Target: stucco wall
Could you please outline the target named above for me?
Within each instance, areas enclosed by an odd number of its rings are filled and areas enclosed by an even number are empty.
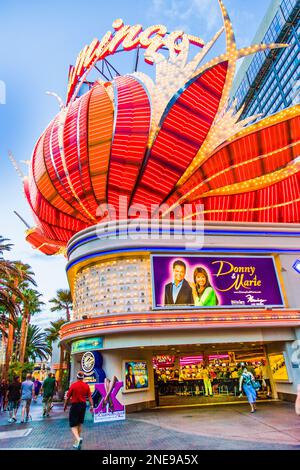
[[[123,404],[126,405],[149,402],[153,401],[155,399],[154,394],[154,381],[152,359],[152,351],[147,351],[142,349],[136,350],[123,350],[106,351],[101,351],[103,358],[103,368],[106,374],[107,378],[111,379],[115,375],[120,381],[124,381],[125,377],[123,373],[123,361],[134,360],[143,360],[147,361],[149,380],[149,389],[144,391],[138,391],[126,393],[123,393],[124,388],[119,392],[118,397],[119,401]],[[81,354],[78,354],[72,357],[71,378],[71,382],[75,380],[76,374],[80,367]]]
[[[281,254],[279,257],[281,265],[281,273],[283,280],[285,288],[286,293],[288,298],[289,308],[295,308],[300,309],[300,273],[297,273],[292,267],[295,261],[300,258],[300,255],[292,254]]]

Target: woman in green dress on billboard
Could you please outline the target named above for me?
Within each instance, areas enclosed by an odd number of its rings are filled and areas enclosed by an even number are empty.
[[[196,267],[194,271],[194,281],[191,285],[193,293],[194,301],[195,306],[215,306],[219,304],[218,298],[215,291],[212,287],[209,280],[207,272],[204,268],[200,267]]]

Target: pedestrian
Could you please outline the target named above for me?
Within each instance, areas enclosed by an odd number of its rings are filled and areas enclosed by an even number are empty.
[[[263,362],[261,368],[262,386],[266,389],[267,393],[267,398],[270,399],[272,398],[272,392],[270,380],[268,370],[267,363],[265,362]]]
[[[31,402],[34,396],[34,385],[31,379],[31,374],[27,374],[26,376],[26,380],[22,382],[21,389],[21,402],[22,406],[21,419],[21,423],[24,423],[25,412],[26,410],[26,415],[25,422],[29,421],[30,417],[30,410]]]
[[[8,384],[7,380],[3,379],[2,378],[0,389],[0,413],[1,411],[1,410],[6,411],[7,411],[7,396]]]
[[[19,376],[15,376],[12,382],[9,384],[8,389],[7,395],[8,403],[9,415],[10,417],[8,421],[11,423],[17,421],[16,415],[17,413],[21,397],[21,384],[19,378]]]
[[[256,391],[253,385],[254,379],[255,381],[253,374],[249,371],[248,371],[247,367],[244,367],[239,381],[239,387],[240,393],[242,393],[242,386],[244,391],[246,395],[251,408],[251,413],[255,412],[256,410],[256,400],[257,396]],[[241,394],[239,395],[242,396]]]
[[[43,394],[43,417],[49,417],[52,406],[53,395],[54,395],[56,388],[56,381],[52,373],[48,373],[48,376],[43,383],[41,391]]]
[[[34,381],[34,402],[37,402],[38,395],[39,395],[42,384],[38,379],[37,377]]]
[[[209,396],[207,395],[213,396],[211,381],[210,376],[210,371],[207,365],[204,365],[203,369],[202,370],[202,375],[205,391],[205,396]]]
[[[69,422],[72,433],[75,439],[73,446],[73,448],[80,450],[82,442],[83,439],[81,435],[82,429],[82,425],[84,421],[86,409],[86,402],[88,398],[90,405],[90,412],[93,413],[93,403],[89,386],[83,381],[84,377],[84,373],[80,370],[77,374],[77,381],[72,384],[69,389],[67,393],[64,405],[64,411],[66,410],[69,399],[71,399],[71,406],[69,416]]]
[[[2,410],[4,398],[3,395],[3,386],[4,380],[2,379],[0,383],[0,413]]]

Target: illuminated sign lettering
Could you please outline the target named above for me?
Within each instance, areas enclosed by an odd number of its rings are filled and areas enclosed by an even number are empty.
[[[95,337],[97,338],[87,338],[80,340],[74,341],[72,344],[71,350],[71,354],[77,354],[77,353],[89,351],[96,350],[103,348],[103,338],[99,337]]]
[[[83,356],[81,362],[81,366],[83,371],[87,374],[92,373],[94,369],[95,363],[95,358],[93,353],[91,352],[86,352]]]
[[[163,25],[154,25],[143,30],[143,26],[139,24],[131,26],[124,24],[123,20],[118,19],[113,22],[114,33],[108,31],[101,40],[94,39],[89,46],[85,46],[78,55],[75,66],[70,67],[69,75],[68,98],[68,102],[80,80],[98,61],[102,60],[109,55],[114,54],[121,45],[127,51],[140,47],[146,49],[144,58],[147,63],[153,64],[153,54],[162,48],[169,49],[170,55],[179,53],[182,51],[184,39],[187,39],[189,43],[202,48],[205,44],[203,40],[195,36],[186,34],[182,31],[167,32],[167,28]]]

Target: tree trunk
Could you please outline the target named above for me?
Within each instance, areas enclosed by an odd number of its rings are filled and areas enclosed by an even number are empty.
[[[64,347],[60,345],[60,362],[59,366],[58,383],[58,391],[60,392],[62,389],[62,377],[63,371],[64,353]]]
[[[64,361],[67,367],[67,372],[68,384],[70,381],[70,352],[66,350],[65,353],[65,357]]]
[[[70,322],[70,310],[68,306],[66,306],[66,314],[67,322]]]
[[[2,378],[6,380],[8,379],[9,366],[12,356],[13,352],[14,336],[14,325],[10,322],[9,321],[8,332],[8,336],[7,343],[5,360],[5,364],[3,370]],[[10,319],[12,322],[13,318],[11,312],[10,315]]]
[[[25,354],[27,337],[28,325],[28,317],[27,312],[28,311],[24,310],[22,318],[21,329],[20,339],[19,356],[19,361],[23,366],[24,362]]]
[[[13,323],[12,323],[15,319],[12,313],[10,311],[9,317],[10,323],[9,321],[8,334],[7,346],[6,350],[5,365],[3,371],[3,379],[7,380],[8,376],[10,362],[12,358],[13,354],[14,344],[14,337],[15,327]],[[15,277],[14,282],[13,281],[14,288],[18,288],[19,284],[19,282],[18,277]],[[15,305],[16,300],[16,296],[14,293],[12,297],[12,301]]]

